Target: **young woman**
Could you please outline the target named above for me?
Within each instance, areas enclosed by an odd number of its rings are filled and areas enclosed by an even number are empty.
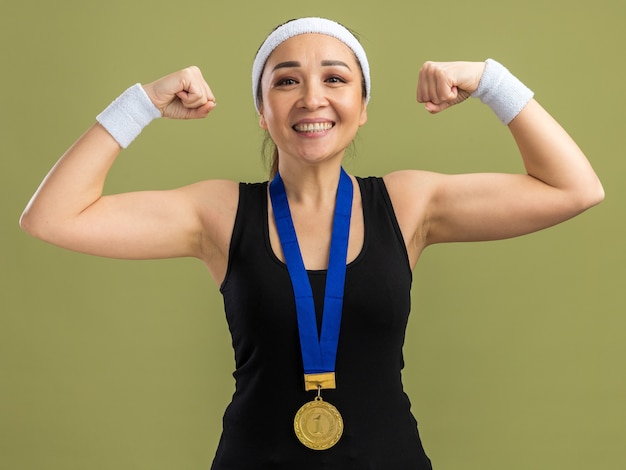
[[[393,172],[381,178],[360,178],[344,173],[341,160],[360,127],[365,124],[371,84],[367,56],[354,36],[340,24],[321,18],[304,18],[281,25],[269,35],[258,52],[253,68],[253,92],[261,127],[267,130],[276,148],[271,182],[248,184],[210,179],[171,191],[148,191],[102,196],[106,175],[122,148],[126,147],[152,119],[162,116],[177,119],[203,118],[215,108],[215,98],[197,67],[186,68],[144,86],[134,85],[99,116],[98,121],[58,160],[33,197],[20,220],[23,228],[34,236],[66,248],[100,256],[135,259],[193,256],[203,261],[222,292],[236,355],[236,391],[224,417],[224,428],[213,469],[320,469],[431,469],[401,383],[402,349],[410,302],[411,272],[424,248],[434,243],[503,239],[539,230],[569,219],[604,199],[601,183],[579,147],[533,98],[532,92],[497,62],[425,63],[419,74],[417,100],[435,114],[474,95],[490,106],[514,136],[527,173],[446,175],[416,170]]]

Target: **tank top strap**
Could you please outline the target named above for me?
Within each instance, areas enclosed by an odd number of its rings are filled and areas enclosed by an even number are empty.
[[[365,245],[378,249],[389,250],[393,247],[403,261],[405,272],[412,277],[412,271],[405,242],[396,217],[392,202],[382,177],[357,177],[361,193],[364,214],[365,232]]]

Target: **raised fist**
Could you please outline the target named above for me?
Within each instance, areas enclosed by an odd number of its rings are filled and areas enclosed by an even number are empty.
[[[175,119],[189,119],[204,118],[216,105],[212,91],[204,79],[199,68],[195,66],[191,66],[177,72],[170,74],[144,86],[146,92],[156,107],[160,110],[163,117]]]

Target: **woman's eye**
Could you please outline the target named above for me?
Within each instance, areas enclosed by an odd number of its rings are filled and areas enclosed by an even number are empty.
[[[297,83],[295,79],[291,78],[283,78],[285,79],[280,79],[276,84],[276,86],[286,86],[293,85]]]
[[[327,82],[332,83],[346,83],[346,82],[343,78],[336,76],[332,76],[327,79]]]

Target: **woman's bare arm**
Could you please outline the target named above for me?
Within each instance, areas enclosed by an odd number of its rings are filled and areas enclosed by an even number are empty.
[[[219,232],[216,226],[229,227],[228,222],[234,220],[238,190],[236,183],[225,181],[207,181],[168,191],[145,191],[103,196],[103,189],[106,177],[121,149],[120,144],[98,123],[92,126],[60,159],[47,175],[27,206],[20,220],[21,227],[34,236],[64,248],[102,256],[133,259],[162,258],[182,256],[195,256],[209,261],[217,252],[226,249],[228,234]],[[203,118],[215,107],[215,99],[197,67],[192,67],[167,76],[143,87],[148,96],[165,117],[181,119]]]
[[[518,146],[527,174],[480,174],[446,175],[416,171],[398,172],[387,176],[386,180],[406,238],[410,243],[412,251],[418,256],[421,249],[429,244],[456,241],[471,241],[501,239],[521,235],[545,228],[569,219],[601,201],[604,196],[602,185],[583,152],[562,127],[533,98],[508,125]],[[428,70],[420,75],[421,85],[419,100],[425,103],[430,112],[439,112],[467,98],[477,88],[483,63],[459,63],[438,65],[430,63],[435,70]]]

